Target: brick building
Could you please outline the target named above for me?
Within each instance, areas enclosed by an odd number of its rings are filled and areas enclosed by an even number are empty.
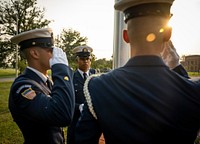
[[[200,72],[200,55],[188,55],[190,56],[185,56],[183,60],[182,62],[181,60],[181,63],[188,72]]]

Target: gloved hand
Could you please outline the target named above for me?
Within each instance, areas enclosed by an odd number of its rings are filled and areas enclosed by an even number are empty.
[[[84,104],[80,104],[79,107],[80,114],[82,112]]]
[[[164,44],[164,46],[163,50],[161,54],[161,56],[166,65],[171,69],[173,69],[179,65],[180,65],[179,58],[180,58],[176,51],[176,50],[171,40],[170,40]]]
[[[54,64],[58,64],[59,63],[64,64],[68,66],[68,60],[65,52],[62,52],[64,51],[60,48],[54,47],[53,50],[52,58],[50,58],[49,63],[50,61],[50,66],[51,68]]]

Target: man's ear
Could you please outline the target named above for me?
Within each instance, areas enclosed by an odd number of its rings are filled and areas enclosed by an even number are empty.
[[[171,37],[172,31],[172,27],[168,26],[167,26],[164,32],[164,36],[163,39],[165,42],[169,41],[169,40]]]
[[[37,55],[39,55],[38,51],[34,48],[30,48],[29,52],[32,57],[34,58],[38,58],[39,56]]]
[[[129,43],[128,33],[127,30],[123,30],[123,38],[126,43]]]

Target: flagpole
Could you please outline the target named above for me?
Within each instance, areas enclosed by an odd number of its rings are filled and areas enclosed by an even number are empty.
[[[123,29],[126,29],[126,25],[124,21],[124,17],[123,13],[115,10],[114,15],[114,26],[113,49],[113,69],[123,66],[128,60],[130,57],[130,50],[129,46],[123,39]],[[121,0],[115,0],[115,3],[119,1]]]

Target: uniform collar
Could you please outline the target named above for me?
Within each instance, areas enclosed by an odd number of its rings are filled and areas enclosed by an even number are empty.
[[[45,82],[47,81],[47,76],[46,76],[42,73],[35,69],[31,67],[28,66],[26,67],[34,72]]]
[[[82,77],[84,72],[80,70],[79,68],[78,71],[81,75]],[[89,70],[86,72],[84,73],[88,74],[86,75],[89,76]]]
[[[157,56],[152,56],[154,55],[150,56],[147,56],[148,55],[144,56],[137,56],[130,58],[128,62],[127,62],[125,66],[133,66],[131,65],[138,66],[166,66],[161,57]]]

